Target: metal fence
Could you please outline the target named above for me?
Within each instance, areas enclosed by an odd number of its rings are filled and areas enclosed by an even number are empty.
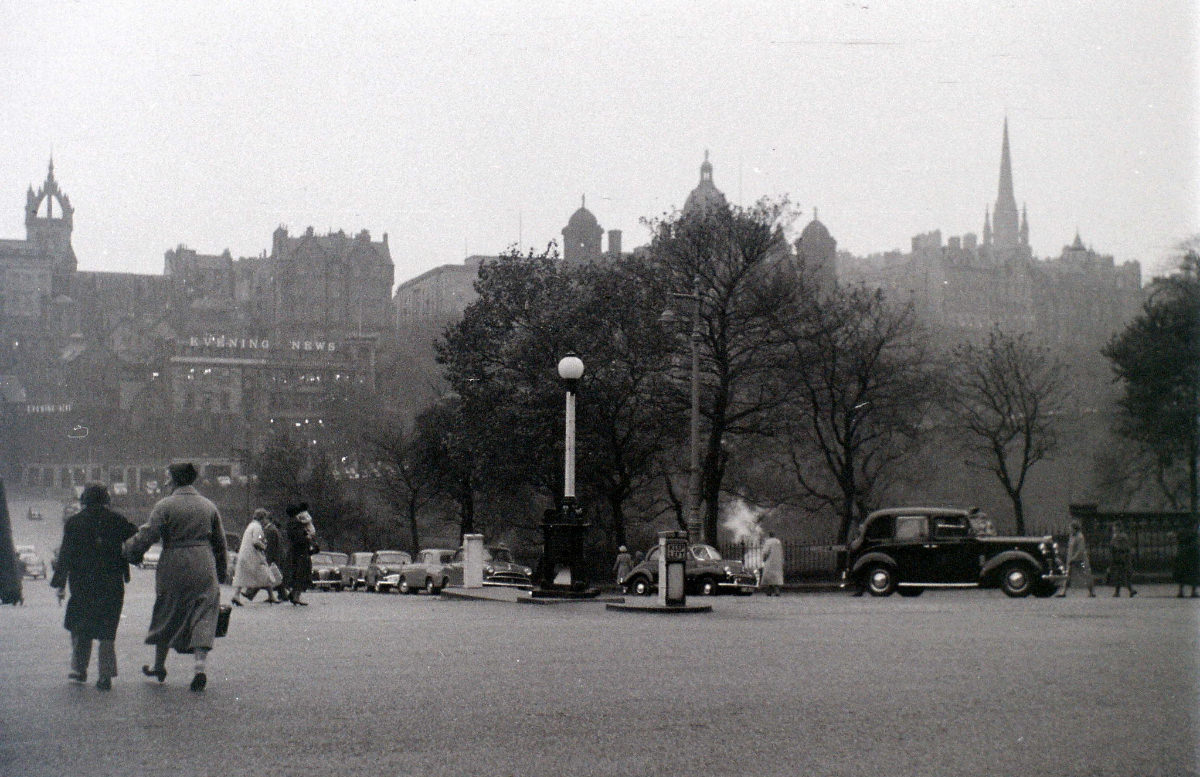
[[[784,553],[784,577],[787,582],[826,582],[838,579],[840,575],[839,556],[842,546],[836,545],[814,545],[795,541],[781,540]],[[748,568],[756,569],[761,566],[761,546],[757,543],[734,542],[722,544],[719,549],[723,558],[743,561]]]
[[[1143,579],[1168,579],[1172,576],[1178,545],[1178,532],[1188,526],[1196,526],[1196,516],[1186,512],[1102,512],[1093,505],[1070,505],[1070,515],[1081,523],[1088,546],[1091,565],[1097,573],[1104,574],[1111,562],[1110,542],[1112,525],[1120,523],[1129,535],[1132,548],[1132,562],[1134,573]],[[1065,538],[1058,541],[1065,544]]]

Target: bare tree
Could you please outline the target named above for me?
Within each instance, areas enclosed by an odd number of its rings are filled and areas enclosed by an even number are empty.
[[[404,514],[414,555],[421,547],[418,520],[419,512],[437,497],[436,478],[415,429],[406,427],[399,418],[393,418],[388,422],[379,424],[375,430],[367,432],[365,439],[377,463],[379,471],[376,483],[381,495],[388,503]]]
[[[1027,334],[1010,335],[997,327],[990,331],[986,344],[962,343],[954,349],[951,415],[951,426],[966,435],[970,465],[994,473],[1012,502],[1017,532],[1022,535],[1026,531],[1022,495],[1030,468],[1051,455],[1058,443],[1058,420],[1068,394],[1066,366],[1045,347],[1034,343]]]
[[[793,308],[780,311],[778,327],[785,335],[792,365],[787,377],[793,386],[792,399],[782,414],[783,457],[802,497],[818,506],[830,506],[839,517],[837,542],[845,542],[851,525],[875,507],[899,470],[900,463],[916,448],[923,421],[942,385],[911,305],[890,305],[881,292],[860,287],[839,288],[820,296],[804,290]]]

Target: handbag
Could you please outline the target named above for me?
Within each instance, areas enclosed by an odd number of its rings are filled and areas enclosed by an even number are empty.
[[[221,604],[219,608],[215,636],[218,637],[223,637],[227,636],[232,608],[231,604]]]
[[[277,587],[282,584],[283,576],[279,566],[273,562],[268,565],[268,572],[272,587]]]

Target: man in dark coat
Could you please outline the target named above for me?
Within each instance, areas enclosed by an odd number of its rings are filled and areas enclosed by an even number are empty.
[[[137,532],[136,527],[121,515],[109,509],[109,492],[104,484],[94,483],[85,486],[80,499],[83,510],[66,520],[57,566],[50,585],[58,590],[60,600],[65,595],[64,588],[70,586],[70,598],[67,604],[64,626],[71,633],[72,647],[71,671],[68,676],[72,681],[85,682],[94,640],[99,641],[97,689],[111,689],[111,678],[117,675],[114,641],[123,605],[124,587],[129,578],[128,564],[122,554],[122,543]]]
[[[1189,526],[1180,530],[1177,535],[1177,552],[1174,564],[1174,579],[1178,586],[1177,597],[1184,598],[1184,586],[1190,586],[1192,598],[1200,598],[1198,591],[1200,584],[1200,539],[1194,526]]]
[[[276,514],[272,514],[263,527],[266,546],[265,555],[267,563],[276,565],[282,574],[287,567],[287,555],[283,535],[278,525],[279,520]],[[285,586],[287,582],[287,575],[283,574],[284,580],[275,588],[275,592],[281,599],[288,598]]]
[[[311,554],[317,552],[315,533],[311,517],[307,511],[307,503],[287,506],[286,512],[289,517],[286,528],[290,560],[290,573],[287,577],[290,593],[289,598],[293,605],[306,606],[307,602],[301,601],[301,594],[311,586],[312,569]]]
[[[0,604],[17,604],[22,603],[22,581],[23,571],[13,543],[11,527],[3,481],[0,479]]]

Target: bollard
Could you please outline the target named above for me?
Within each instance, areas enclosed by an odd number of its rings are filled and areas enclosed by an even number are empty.
[[[683,531],[659,531],[658,593],[659,605],[670,607],[681,607],[686,605],[686,561],[688,553],[688,533]]]
[[[464,549],[463,558],[464,580],[464,589],[483,588],[484,547],[482,534],[468,534],[463,537]]]

